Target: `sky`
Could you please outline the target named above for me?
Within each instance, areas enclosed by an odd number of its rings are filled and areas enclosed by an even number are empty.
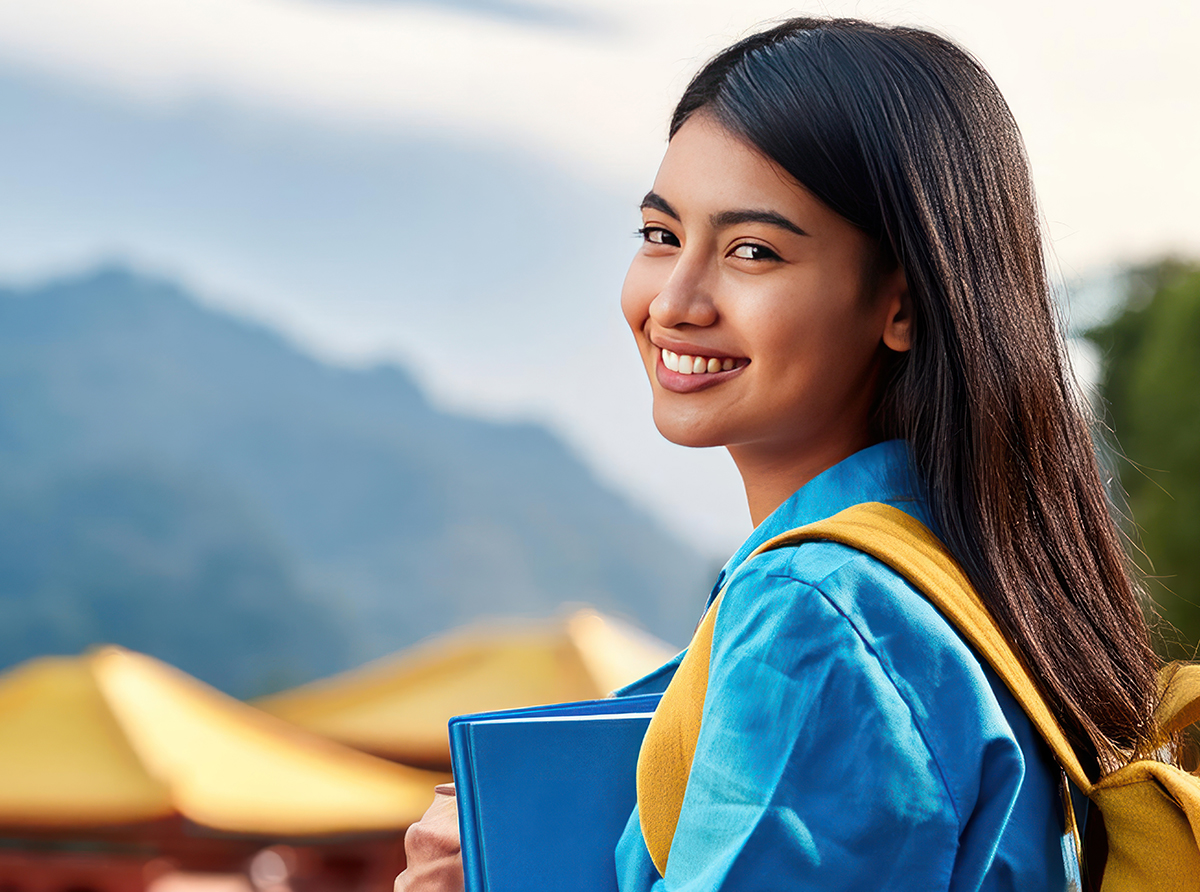
[[[661,441],[649,420],[649,391],[617,304],[622,276],[635,247],[636,210],[665,148],[666,116],[692,73],[715,51],[763,22],[787,14],[847,15],[932,28],[961,42],[983,62],[1004,92],[1023,131],[1041,200],[1052,263],[1064,281],[1094,278],[1117,265],[1171,253],[1200,256],[1200,79],[1193,58],[1200,36],[1200,5],[1186,0],[1146,0],[1142,3],[926,0],[784,5],[750,0],[129,0],[0,0],[0,280],[34,281],[114,260],[185,282],[211,304],[275,327],[309,352],[343,364],[397,361],[411,370],[440,404],[472,413],[542,420],[563,436],[600,474],[712,557],[732,549],[750,529],[739,480],[723,452],[684,450]]]

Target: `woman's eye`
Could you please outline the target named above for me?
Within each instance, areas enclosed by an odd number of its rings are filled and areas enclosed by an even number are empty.
[[[645,226],[636,231],[647,244],[670,246],[675,247],[679,247],[680,243],[677,237],[668,230],[661,227],[653,226]]]
[[[753,243],[743,243],[736,246],[731,250],[730,255],[741,259],[757,261],[768,260],[780,260],[779,256],[771,249],[759,244]]]

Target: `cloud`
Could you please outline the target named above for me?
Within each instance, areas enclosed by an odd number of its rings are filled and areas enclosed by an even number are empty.
[[[638,188],[650,179],[662,149],[667,113],[690,75],[713,51],[784,10],[770,0],[269,0],[0,0],[0,61],[167,109],[209,101],[293,116],[319,125],[439,138],[524,151],[605,187]],[[1143,254],[1166,241],[1179,248],[1200,243],[1193,217],[1180,210],[1200,199],[1194,150],[1200,135],[1189,44],[1200,23],[1200,7],[1171,0],[1145,0],[1134,14],[1115,4],[1014,0],[1004,5],[918,0],[900,9],[880,0],[822,0],[819,11],[928,25],[961,40],[985,62],[1007,95],[1026,134],[1052,229],[1073,266],[1099,261],[1117,249]],[[1106,178],[1125,193],[1115,198],[1096,185]]]
[[[544,155],[563,156],[604,178],[644,174],[660,143],[676,53],[647,72],[646,24],[626,0],[614,0],[594,17],[610,26],[547,29],[540,20],[484,16],[447,6],[276,0],[42,0],[0,4],[0,53],[9,61],[112,91],[139,102],[171,107],[204,98],[274,109],[329,123],[441,134],[508,144]]]
[[[597,26],[602,20],[590,12],[569,6],[514,0],[323,0],[328,3],[429,7],[463,11],[478,16],[519,22],[554,28],[578,29]]]

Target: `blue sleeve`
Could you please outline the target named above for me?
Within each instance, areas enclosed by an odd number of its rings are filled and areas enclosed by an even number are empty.
[[[699,892],[703,890],[881,890],[925,892],[950,888],[964,816],[974,803],[956,802],[955,790],[927,737],[925,707],[912,708],[910,688],[897,682],[878,629],[866,633],[847,612],[843,596],[831,597],[822,589],[830,580],[800,581],[776,561],[748,568],[725,594],[717,618],[701,732],[665,878],[659,877],[646,852],[635,813],[616,853],[622,892]],[[871,591],[860,591],[853,597],[870,598]]]

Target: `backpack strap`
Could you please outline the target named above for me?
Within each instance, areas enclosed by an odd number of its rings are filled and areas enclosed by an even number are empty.
[[[886,564],[916,587],[990,664],[1027,713],[1032,723],[1050,746],[1070,780],[1086,794],[1093,788],[1070,744],[1026,668],[991,617],[963,571],[929,529],[906,513],[881,503],[866,503],[850,507],[830,518],[783,533],[758,547],[747,560],[769,550],[815,540],[838,542],[868,554]],[[704,616],[689,647],[648,728],[639,757],[637,772],[638,808],[643,835],[654,864],[663,875],[676,829],[698,738],[708,673],[713,633],[724,589]]]
[[[1155,722],[1160,738],[1165,739],[1200,721],[1200,664],[1176,662],[1169,664],[1162,669],[1159,676],[1160,700],[1154,715]]]
[[[926,597],[1001,678],[1051,749],[1071,782],[1086,794],[1092,785],[1066,736],[1025,665],[993,619],[959,564],[926,526],[903,511],[881,503],[865,503],[848,508],[833,517],[777,536],[768,543],[775,548],[816,539],[838,542],[870,555],[893,569]]]
[[[1107,851],[1100,881],[1101,892],[1197,892],[1200,888],[1200,778],[1168,763],[1138,757],[1092,784],[1021,659],[1002,634],[962,570],[942,544],[924,525],[897,509],[877,502],[851,506],[833,517],[785,533],[766,542],[751,555],[812,540],[835,541],[871,555],[899,573],[918,589],[996,671],[1052,750],[1068,778],[1099,807],[1107,840]],[[646,732],[637,767],[637,797],[642,829],[652,860],[663,875],[678,821],[699,735],[714,629],[724,590],[703,619]],[[1158,749],[1175,733],[1200,720],[1200,664],[1170,664],[1160,673],[1160,700],[1154,716],[1156,731],[1138,750],[1144,754]]]
[[[674,838],[698,739],[706,690],[715,621],[724,592],[724,587],[704,615],[671,681],[662,696],[643,738],[636,770],[637,801],[640,825],[651,858],[661,876],[665,876],[667,857]]]

